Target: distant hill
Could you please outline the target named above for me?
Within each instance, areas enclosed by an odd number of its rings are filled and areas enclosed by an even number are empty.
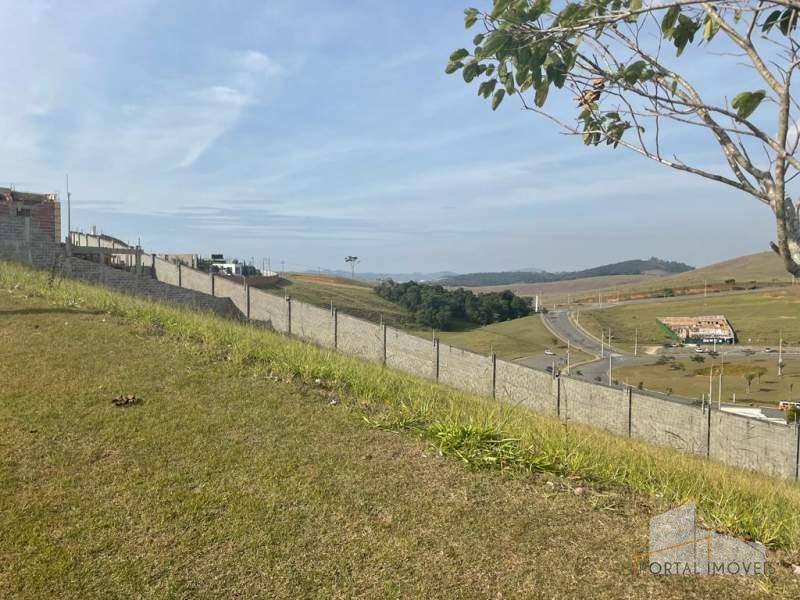
[[[415,281],[437,282],[442,279],[458,276],[456,272],[447,271],[431,272],[427,273],[423,272],[403,273],[367,272],[361,272],[356,269],[356,278],[361,280],[380,281],[390,279],[396,282]],[[351,278],[351,272],[346,270],[328,270],[324,269],[320,271],[306,271],[309,273],[320,273],[324,275],[330,275],[347,278]]]
[[[630,260],[596,267],[579,271],[550,273],[546,272],[514,271],[487,273],[476,273],[460,275],[445,278],[439,281],[442,285],[472,287],[494,285],[508,285],[520,283],[541,283],[562,281],[594,277],[618,275],[635,275],[651,273],[680,273],[691,271],[695,268],[681,262],[667,261],[653,257],[646,260]]]

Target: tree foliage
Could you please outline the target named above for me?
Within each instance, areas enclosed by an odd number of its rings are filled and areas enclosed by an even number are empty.
[[[792,75],[800,64],[800,47],[795,38],[800,10],[800,0],[725,0],[717,1],[681,0],[645,2],[641,0],[590,0],[555,2],[548,0],[493,0],[490,11],[468,8],[465,12],[465,27],[479,29],[469,50],[465,47],[452,52],[445,72],[461,73],[465,82],[479,81],[478,92],[496,110],[507,97],[516,95],[527,109],[543,115],[590,146],[626,147],[663,165],[719,182],[749,194],[770,207],[776,219],[777,243],[771,244],[791,273],[800,276],[800,207],[790,199],[787,184],[800,173],[797,114],[800,106],[794,96]],[[702,129],[718,145],[725,168],[710,168],[707,160],[690,164],[676,155],[687,147],[672,149],[669,144],[680,137],[668,134],[678,128]],[[738,69],[742,87],[730,99],[716,89],[704,90],[705,80],[689,67],[685,51],[696,48],[706,63]],[[563,116],[563,104],[553,105],[552,98],[568,91],[575,102],[574,117]]]
[[[416,322],[422,325],[442,330],[450,330],[466,324],[484,325],[529,315],[531,311],[530,302],[509,291],[477,295],[462,288],[455,290],[448,290],[440,285],[431,285],[414,282],[397,283],[391,280],[386,280],[375,290],[381,297],[401,305],[413,314]]]

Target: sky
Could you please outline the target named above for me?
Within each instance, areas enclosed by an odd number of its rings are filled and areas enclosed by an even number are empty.
[[[509,99],[496,111],[457,75],[447,76],[443,70],[452,49],[469,45],[473,32],[464,31],[462,1],[288,0],[157,0],[72,1],[0,0],[4,47],[0,60],[5,85],[0,98],[0,185],[14,184],[20,190],[63,192],[69,173],[73,229],[97,229],[157,252],[221,253],[292,269],[345,269],[344,256],[360,256],[360,270],[385,272],[486,271],[536,267],[556,271],[653,256],[700,265],[766,249],[775,232],[770,209],[740,192],[659,166],[622,149],[588,148]],[[705,165],[720,165],[719,150],[690,135],[676,140],[686,159]],[[733,75],[696,59],[690,68],[712,83]]]

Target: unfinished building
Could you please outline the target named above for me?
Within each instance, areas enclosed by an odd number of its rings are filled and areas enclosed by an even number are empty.
[[[736,339],[734,330],[724,315],[715,315],[713,316],[679,317],[661,317],[656,320],[675,337],[680,340],[687,343],[724,343],[731,344],[735,343]]]

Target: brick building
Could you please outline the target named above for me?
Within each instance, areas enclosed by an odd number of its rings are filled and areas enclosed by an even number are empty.
[[[32,224],[36,225],[45,235],[55,242],[61,242],[61,215],[60,204],[55,194],[49,193],[45,194],[21,192],[8,188],[0,187],[0,210],[11,216],[30,216]]]

